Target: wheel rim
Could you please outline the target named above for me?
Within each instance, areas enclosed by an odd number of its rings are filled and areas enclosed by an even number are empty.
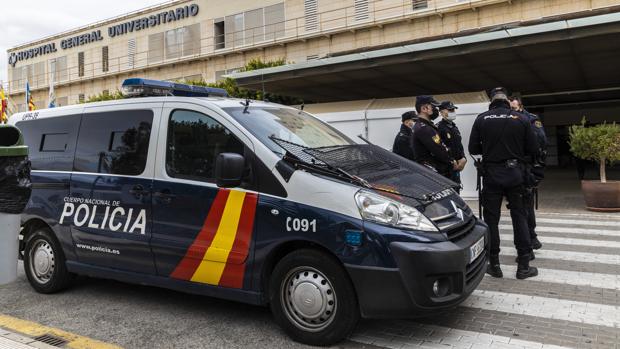
[[[303,266],[291,270],[284,279],[284,281],[281,286],[281,301],[284,306],[284,312],[289,320],[297,327],[305,331],[316,332],[323,330],[331,324],[334,319],[337,306],[337,299],[335,291],[329,279],[322,273],[313,267]]]
[[[37,240],[34,244],[33,248],[30,250],[29,261],[31,274],[38,283],[44,284],[50,281],[55,269],[55,259],[54,252],[50,244],[44,240]]]

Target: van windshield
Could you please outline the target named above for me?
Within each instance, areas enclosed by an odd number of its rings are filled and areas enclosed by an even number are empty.
[[[264,144],[277,154],[284,155],[284,150],[269,138],[273,136],[277,138],[311,148],[330,146],[355,144],[352,140],[334,128],[327,124],[318,120],[307,113],[302,111],[290,108],[274,107],[254,107],[250,106],[245,114],[244,107],[222,108]]]

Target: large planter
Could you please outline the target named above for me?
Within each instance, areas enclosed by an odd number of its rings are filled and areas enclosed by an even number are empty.
[[[581,184],[587,209],[592,211],[603,212],[620,212],[620,181],[608,181],[605,183],[598,181],[582,180]]]

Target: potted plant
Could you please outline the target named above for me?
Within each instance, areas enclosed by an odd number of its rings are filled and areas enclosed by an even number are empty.
[[[616,161],[620,161],[620,126],[614,123],[610,124],[606,123],[594,126],[588,127],[584,118],[581,125],[575,125],[570,128],[570,147],[574,155],[582,159],[596,161],[600,167],[600,181],[582,180],[581,184],[587,209],[594,211],[616,212],[620,211],[620,181],[608,181],[606,175],[606,164],[611,164]]]

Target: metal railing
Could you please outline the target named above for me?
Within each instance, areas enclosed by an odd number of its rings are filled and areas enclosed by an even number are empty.
[[[127,50],[127,41],[109,43],[109,58],[107,62],[107,72],[102,69],[104,62],[100,60],[88,62],[83,65],[74,65],[62,70],[56,69],[56,75],[65,78],[54,81],[54,85],[58,86],[131,72],[135,70],[146,70],[145,78],[150,76],[148,69],[176,63],[185,62],[289,42],[303,40],[318,36],[323,36],[401,21],[411,19],[509,1],[504,0],[371,0],[368,3],[368,10],[360,17],[360,9],[354,5],[342,7],[330,8],[318,13],[318,24],[314,30],[307,30],[304,17],[291,18],[280,22],[229,32],[218,36],[214,35],[202,37],[187,47],[187,43],[180,43],[176,45],[168,45],[168,51],[164,40],[164,52],[158,53],[162,60],[153,61],[153,50],[138,51],[130,55],[112,57],[113,49]],[[31,90],[40,90],[49,86],[49,60],[45,60],[46,64],[43,74],[29,76]],[[9,95],[25,92],[26,78],[9,80],[6,90]],[[87,57],[101,57],[101,45],[85,50]],[[149,34],[130,38],[140,42],[148,41]],[[213,25],[213,20],[200,21],[200,25]],[[175,58],[170,58],[168,53],[174,53]],[[159,4],[153,8],[162,8]],[[75,52],[75,61],[77,61],[77,52]]]

